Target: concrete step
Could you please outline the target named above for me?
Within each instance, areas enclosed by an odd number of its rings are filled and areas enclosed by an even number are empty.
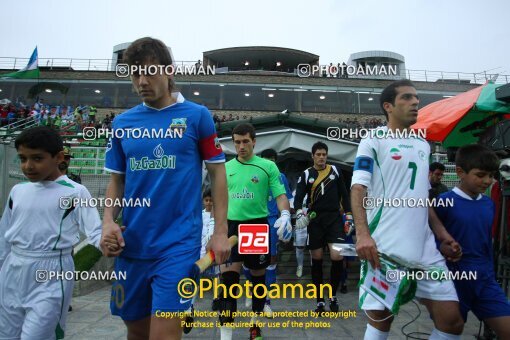
[[[299,283],[306,284],[311,283],[311,259],[309,251],[305,250],[304,254],[303,269],[303,275],[300,279],[296,275],[297,264],[295,252],[295,249],[285,249],[280,246],[278,252],[277,279],[277,283]],[[347,284],[349,292],[356,288],[359,281],[360,263],[357,258],[348,259],[347,268]],[[331,263],[329,252],[327,249],[323,254],[323,282],[327,283],[329,279]]]

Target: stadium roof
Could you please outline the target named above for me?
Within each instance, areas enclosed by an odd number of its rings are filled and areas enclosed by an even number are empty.
[[[278,67],[281,69],[292,69],[297,68],[297,65],[302,63],[311,64],[318,64],[319,60],[319,56],[305,51],[287,48],[262,46],[249,46],[245,47],[236,47],[219,49],[203,52],[204,65],[216,65],[216,67],[242,68],[251,69],[277,70],[276,62],[282,63]]]

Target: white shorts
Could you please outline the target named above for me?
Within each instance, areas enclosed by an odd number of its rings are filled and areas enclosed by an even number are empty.
[[[438,301],[459,301],[458,298],[453,281],[449,280],[440,281],[436,280],[419,280],[417,283],[417,288],[415,296],[416,299],[423,298]],[[363,303],[359,305],[362,310],[384,310],[386,307],[371,295],[367,293],[365,297],[365,290],[360,287],[359,290],[359,294],[360,302],[364,297]],[[447,273],[448,271],[444,259],[428,265],[435,267],[443,268]]]
[[[12,247],[0,271],[0,339],[19,339],[42,340],[63,338],[67,314],[73,291],[74,280],[62,280],[55,278],[44,281],[44,271],[51,272],[75,271],[70,249],[66,251],[44,252],[33,252],[22,250]],[[36,274],[39,282],[36,281]]]
[[[302,229],[295,228],[294,233],[295,231],[294,240],[294,246],[300,247],[304,247],[306,246],[307,238],[307,228],[300,228]]]

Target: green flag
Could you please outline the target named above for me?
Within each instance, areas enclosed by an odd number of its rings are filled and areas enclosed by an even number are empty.
[[[39,78],[40,72],[38,66],[38,57],[37,46],[34,50],[26,67],[16,72],[5,74],[0,75],[0,78],[11,78],[22,79]]]

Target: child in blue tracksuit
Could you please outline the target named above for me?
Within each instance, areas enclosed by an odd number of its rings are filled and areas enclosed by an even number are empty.
[[[437,214],[452,237],[460,244],[462,251],[458,256],[452,256],[447,263],[451,273],[459,275],[454,281],[458,296],[462,316],[466,322],[468,312],[472,311],[478,319],[485,321],[497,334],[499,339],[510,339],[510,305],[505,294],[496,281],[494,269],[491,228],[495,214],[495,206],[492,200],[483,194],[492,183],[494,173],[498,170],[499,161],[495,153],[482,145],[468,145],[459,149],[456,156],[456,172],[460,179],[460,183],[453,190],[439,195],[439,199],[446,203],[452,200],[451,206],[440,204],[435,209]],[[476,275],[476,279],[469,279],[470,273]],[[449,246],[441,243],[441,249]]]

